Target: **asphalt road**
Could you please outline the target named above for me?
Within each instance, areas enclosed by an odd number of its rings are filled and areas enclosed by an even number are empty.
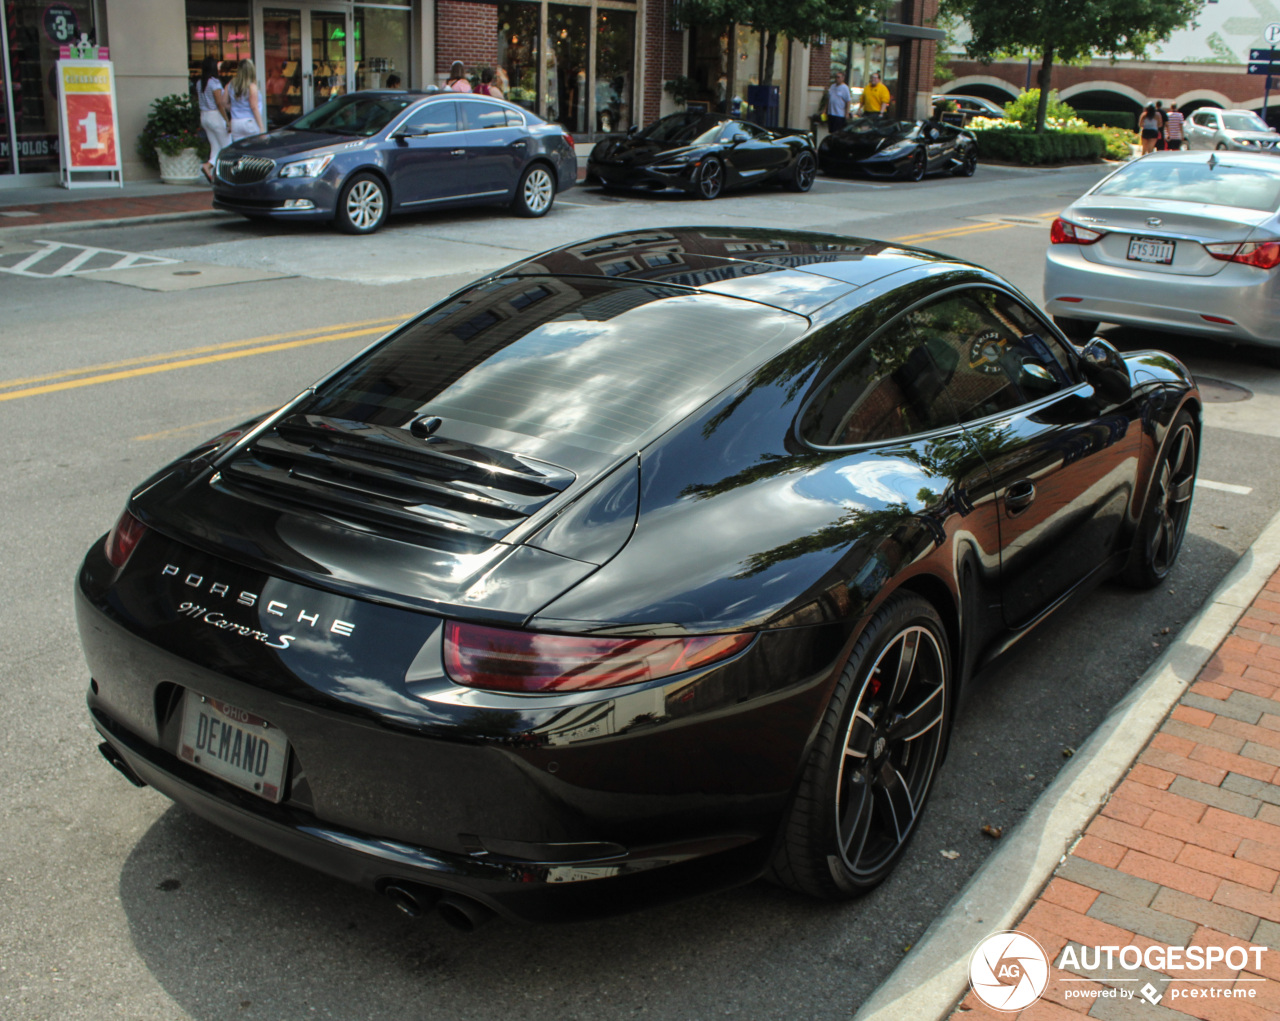
[[[7,1019],[397,1019],[846,1018],[889,971],[994,847],[981,825],[1012,827],[1065,760],[1189,619],[1280,504],[1280,374],[1269,355],[1123,331],[1110,334],[1121,347],[1165,346],[1184,358],[1199,376],[1245,387],[1247,400],[1209,405],[1200,487],[1180,566],[1165,587],[1141,595],[1108,584],[1061,612],[975,682],[960,710],[949,756],[907,858],[888,882],[862,901],[838,907],[814,903],[764,884],[588,926],[534,927],[497,923],[464,937],[433,918],[409,921],[376,896],[297,867],[207,825],[150,790],[134,790],[100,759],[82,700],[88,679],[70,614],[72,578],[83,552],[115,519],[131,487],[154,468],[223,427],[288,398],[402,317],[438,299],[476,274],[545,247],[607,231],[675,223],[787,225],[903,240],[988,264],[1038,300],[1048,218],[1097,179],[1097,169],[1033,172],[982,167],[974,180],[878,185],[820,180],[810,196],[760,192],[708,203],[662,196],[627,200],[577,188],[544,221],[521,221],[492,210],[400,220],[372,238],[346,238],[323,227],[266,225],[223,219],[0,236],[0,585],[0,1017]],[[112,275],[48,276],[86,247],[176,260]],[[247,282],[158,292],[115,282],[148,273],[168,287],[246,276]],[[34,254],[33,276],[7,272]],[[125,256],[95,253],[93,265],[115,265]],[[1242,396],[1214,384],[1214,396]]]

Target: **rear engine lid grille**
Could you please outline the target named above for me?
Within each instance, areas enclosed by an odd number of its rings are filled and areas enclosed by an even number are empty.
[[[311,415],[290,415],[222,465],[212,484],[271,506],[305,509],[357,527],[427,546],[467,552],[488,548],[569,486],[576,478],[572,472],[549,463],[433,436],[421,440],[403,429]]]

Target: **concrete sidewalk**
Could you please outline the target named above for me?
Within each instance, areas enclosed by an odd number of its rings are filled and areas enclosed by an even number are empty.
[[[1038,940],[1051,961],[1048,984],[1041,998],[1018,1013],[991,1010],[971,990],[950,1019],[1018,1017],[1030,1021],[1060,1021],[1080,1017],[1161,1021],[1191,1016],[1209,1021],[1263,1021],[1280,1018],[1280,906],[1280,788],[1274,784],[1280,767],[1280,571],[1276,571],[1187,689],[1029,909],[1013,928]],[[1269,952],[1247,955],[1247,965],[1188,972],[1079,967],[1058,968],[1064,948],[1127,947],[1269,947]],[[1247,998],[1224,998],[1218,990],[1241,990]],[[1155,990],[1146,1000],[1138,987]]]
[[[193,186],[164,185],[157,181],[126,185],[121,188],[65,189],[55,185],[0,190],[0,228],[25,228],[72,223],[112,222],[162,218],[178,218],[215,213],[212,206],[212,189],[202,182]]]

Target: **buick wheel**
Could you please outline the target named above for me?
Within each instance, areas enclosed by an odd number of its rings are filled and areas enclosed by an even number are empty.
[[[817,163],[813,154],[805,151],[798,156],[793,167],[791,176],[787,183],[790,190],[803,193],[811,189],[817,173]]]
[[[1190,513],[1198,465],[1197,438],[1190,413],[1184,411],[1174,420],[1155,471],[1145,510],[1136,534],[1129,562],[1123,576],[1124,581],[1134,587],[1151,588],[1161,583],[1172,569],[1180,552]]]
[[[337,207],[336,224],[342,232],[354,234],[369,234],[379,229],[386,220],[389,203],[386,189],[381,180],[372,174],[358,174],[351,178],[344,187],[340,195]]]
[[[555,194],[555,183],[550,172],[545,165],[539,163],[531,166],[525,171],[518,186],[513,203],[513,208],[517,215],[534,218],[544,216],[552,206]]]
[[[781,834],[771,876],[789,887],[826,899],[843,899],[862,894],[884,880],[901,856],[914,832],[944,750],[949,727],[950,671],[946,631],[932,605],[911,592],[892,597],[877,613],[860,638],[825,713],[814,750],[806,767]]]
[[[698,188],[697,193],[700,198],[707,200],[712,200],[718,197],[723,189],[724,177],[723,166],[717,158],[708,158],[703,162],[698,175]]]

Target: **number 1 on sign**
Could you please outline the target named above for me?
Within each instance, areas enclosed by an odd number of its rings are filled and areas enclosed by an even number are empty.
[[[76,123],[84,129],[85,139],[82,148],[87,149],[103,149],[104,145],[100,139],[98,130],[96,112],[89,112],[84,118]]]

